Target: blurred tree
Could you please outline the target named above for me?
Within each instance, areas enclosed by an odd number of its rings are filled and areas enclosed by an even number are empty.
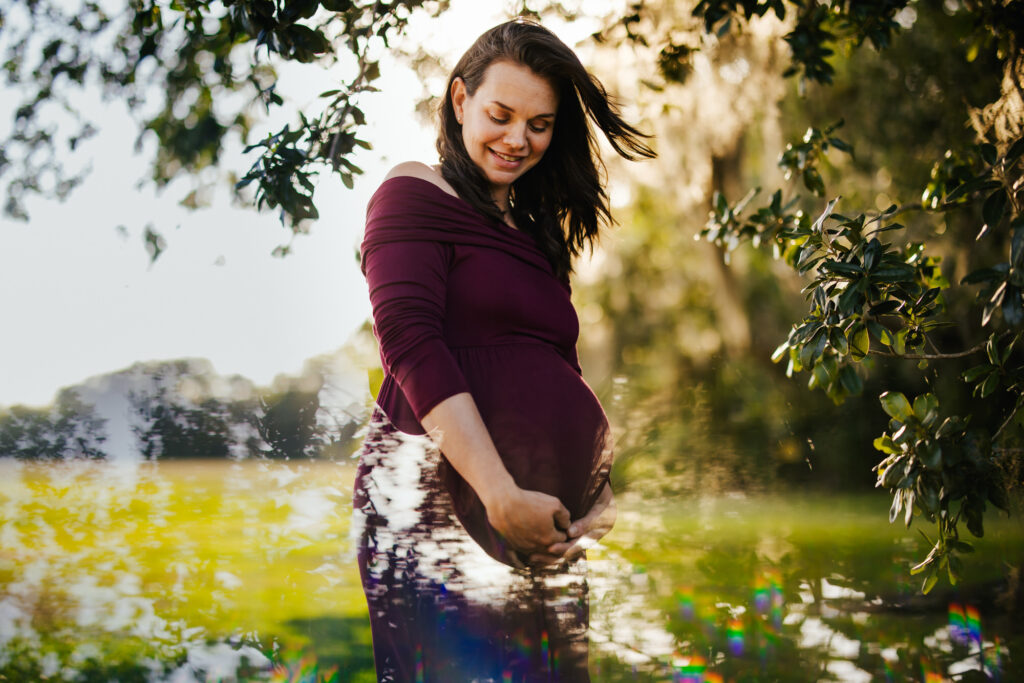
[[[0,1],[0,53],[8,91],[22,93],[7,137],[0,142],[0,175],[6,187],[5,215],[27,220],[25,200],[31,193],[64,198],[88,173],[71,167],[66,156],[97,131],[98,122],[87,119],[81,106],[86,91],[101,89],[105,99],[123,99],[140,125],[139,143],[151,135],[158,141],[150,179],[160,188],[181,175],[198,179],[199,172],[218,165],[226,136],[234,134],[260,155],[236,186],[240,189],[254,183],[257,208],[280,208],[281,220],[297,235],[318,215],[314,200],[312,176],[331,168],[349,188],[354,175],[362,172],[350,159],[356,148],[370,146],[358,134],[367,121],[357,102],[379,76],[378,54],[418,10],[444,11],[447,0],[392,0],[386,3],[364,0],[222,0],[131,0],[119,11],[92,0],[32,0],[28,2]],[[288,63],[307,64],[318,71],[339,61],[348,68],[352,78],[322,95],[325,104],[319,112],[299,112],[297,125],[289,124],[257,141],[249,140],[258,106],[268,115],[286,103],[277,91],[277,68]],[[195,208],[203,195],[198,187],[182,203]]]
[[[103,428],[105,421],[97,416],[93,406],[82,402],[75,390],[65,389],[60,392],[52,408],[35,408],[16,406],[0,411],[0,456],[29,460],[47,460],[83,458],[94,459],[104,457],[103,443],[106,439]]]
[[[838,73],[830,60],[834,46],[870,42],[877,48],[889,48],[901,26],[940,47],[951,37],[960,38],[958,51],[943,50],[940,69],[924,59],[940,57],[938,49],[919,51],[912,37],[906,50],[873,63],[896,78],[858,82],[878,113],[855,122],[874,128],[852,131],[877,160],[907,158],[876,170],[894,197],[919,182],[915,200],[886,206],[881,197],[851,217],[836,213],[838,195],[810,214],[791,186],[774,191],[769,203],[753,209],[754,190],[735,204],[718,192],[703,235],[731,251],[744,241],[772,248],[776,256],[810,280],[805,289],[811,307],[773,356],[788,361],[787,374],[809,371],[809,388],[821,388],[836,404],[862,392],[865,378],[889,366],[874,359],[897,359],[923,390],[910,401],[895,377],[880,399],[890,427],[873,445],[883,453],[876,484],[892,491],[891,521],[900,516],[909,526],[916,514],[937,525],[931,552],[912,572],[924,572],[926,593],[942,573],[957,583],[961,555],[972,547],[958,537],[961,520],[974,536],[982,536],[986,502],[1007,510],[1009,493],[1021,494],[1022,428],[1019,409],[1024,405],[1024,359],[1016,348],[1024,331],[1024,164],[1022,73],[1024,69],[1024,2],[921,3],[893,2],[830,4],[701,2],[695,10],[708,31],[729,32],[731,21],[753,21],[754,15],[796,13],[787,41],[794,52],[788,72],[820,84],[833,84]],[[826,197],[827,150],[852,151],[836,134],[840,124],[810,126],[801,141],[787,145],[779,165],[816,197]],[[928,92],[932,126],[907,102],[906,89]],[[924,150],[933,151],[931,177],[892,180],[894,172],[913,174]],[[956,274],[940,267],[944,251],[960,258]],[[965,140],[956,125],[971,120],[974,140]],[[964,372],[960,359],[970,359],[972,366]],[[879,113],[878,103],[894,103]],[[850,51],[851,65],[861,57]],[[907,215],[911,226],[897,222]]]
[[[225,458],[231,454],[231,438],[228,406],[217,398],[207,397],[195,404],[181,400],[163,385],[159,385],[154,392],[133,392],[130,399],[140,421],[132,427],[139,444],[140,454],[148,460],[167,459]]]
[[[261,411],[256,417],[256,425],[260,435],[269,448],[265,455],[270,457],[288,459],[318,456],[325,441],[324,430],[317,424],[317,412],[320,407],[319,396],[320,386],[306,390],[295,388],[263,395],[259,398]]]

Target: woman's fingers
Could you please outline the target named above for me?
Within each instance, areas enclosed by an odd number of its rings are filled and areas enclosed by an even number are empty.
[[[545,552],[537,553],[531,556],[531,560],[543,564],[552,564],[555,557],[561,560],[570,560],[596,544],[613,526],[618,513],[610,486],[606,484],[596,502],[586,515],[568,525],[568,538],[551,544],[546,547]]]
[[[518,489],[515,493],[488,512],[489,520],[496,530],[501,533],[513,548],[525,553],[543,553],[545,549],[553,543],[563,542],[568,539],[564,529],[569,526],[571,520],[568,511],[556,497],[536,491]]]
[[[571,523],[571,518],[568,510],[559,500],[558,507],[553,517],[556,529],[564,530],[569,528]]]

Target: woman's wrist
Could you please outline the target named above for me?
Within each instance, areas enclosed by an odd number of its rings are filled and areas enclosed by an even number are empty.
[[[501,472],[495,472],[484,481],[478,482],[474,489],[489,514],[493,514],[512,501],[520,489],[510,474],[503,467]]]

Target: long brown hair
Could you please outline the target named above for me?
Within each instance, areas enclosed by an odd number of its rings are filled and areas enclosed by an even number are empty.
[[[462,78],[470,96],[477,91],[490,64],[503,60],[524,65],[551,83],[559,102],[551,143],[541,161],[511,185],[510,207],[515,224],[532,236],[560,278],[568,278],[573,258],[597,238],[600,222],[611,223],[607,196],[600,183],[598,146],[587,117],[598,127],[618,154],[631,161],[656,155],[642,140],[648,137],[623,120],[616,105],[599,81],[585,70],[575,53],[550,31],[535,23],[521,18],[496,26],[480,36],[453,68],[441,108],[437,144],[443,176],[465,200],[486,215],[502,221],[502,213],[491,196],[487,178],[469,156],[463,142],[461,125],[456,120],[451,94],[454,78]]]

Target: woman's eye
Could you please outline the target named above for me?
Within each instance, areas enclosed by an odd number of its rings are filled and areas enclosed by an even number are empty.
[[[530,125],[531,130],[537,133],[543,133],[548,129],[548,125]]]
[[[492,115],[490,118],[492,121],[498,124],[502,124],[507,123],[508,119],[499,118]]]

